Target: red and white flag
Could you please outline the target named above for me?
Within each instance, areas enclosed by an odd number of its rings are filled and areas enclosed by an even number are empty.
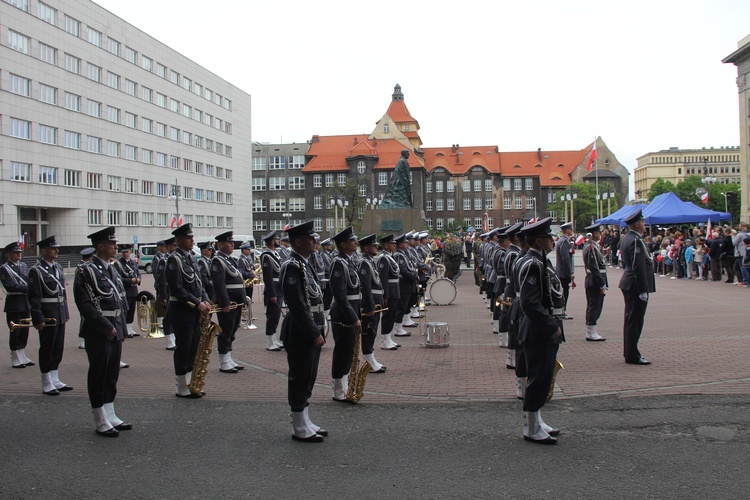
[[[489,216],[488,213],[485,212],[483,216],[482,223],[482,227],[484,232],[488,231],[489,230],[488,223]]]
[[[597,159],[598,155],[597,154],[596,141],[595,141],[592,149],[590,157],[588,161],[588,165],[587,168],[588,172],[591,172],[593,163]]]
[[[22,250],[25,248],[25,239],[23,235],[20,235],[17,241],[19,245]]]
[[[706,205],[708,203],[709,199],[709,193],[707,192],[701,195],[701,200],[702,204]]]
[[[183,225],[183,218],[182,216],[178,214],[174,214],[171,220],[170,224],[170,228],[174,229],[175,227],[179,227]]]
[[[711,221],[712,220],[708,219],[706,235],[706,238],[712,238],[712,228]]]

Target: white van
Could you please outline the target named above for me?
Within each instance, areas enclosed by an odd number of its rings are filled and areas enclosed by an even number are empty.
[[[232,255],[236,257],[240,257],[241,253],[240,247],[243,242],[249,241],[254,249],[255,247],[255,241],[253,235],[247,235],[233,234],[234,250]]]

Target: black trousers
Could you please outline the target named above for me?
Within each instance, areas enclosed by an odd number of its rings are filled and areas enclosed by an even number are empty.
[[[489,302],[490,307],[490,311],[494,314],[496,296],[494,290],[494,283],[490,283],[488,282],[486,295]]]
[[[587,302],[586,313],[586,325],[596,325],[601,314],[605,295],[602,293],[600,288],[595,286],[596,287],[586,287],[585,290]]]
[[[192,371],[197,350],[200,338],[200,330],[199,315],[197,308],[193,309],[188,309],[180,305],[175,307],[171,301],[168,313],[171,319],[171,323],[175,336],[174,365],[175,375],[184,375]]]
[[[410,309],[416,297],[416,292],[407,292],[401,289],[397,312],[395,316],[395,323],[403,323],[404,314],[408,315],[410,313]]]
[[[281,311],[282,299],[279,297],[277,297],[277,301],[278,302],[274,303],[267,299],[266,301],[266,335],[275,335],[281,315]]]
[[[538,344],[526,342],[523,347],[527,368],[527,383],[523,407],[523,411],[528,412],[535,412],[541,409],[544,405],[551,386],[554,370],[556,356],[559,348],[559,344],[551,343]]]
[[[241,323],[241,319],[242,309],[238,307],[225,313],[221,312],[217,312],[217,318],[221,331],[217,336],[218,354],[226,354],[232,350],[232,344],[235,338],[236,333]]]
[[[623,333],[624,345],[624,356],[626,361],[636,361],[640,359],[641,355],[638,349],[638,344],[642,331],[648,302],[640,299],[637,291],[626,290],[622,290],[625,302],[625,312]]]
[[[331,326],[333,336],[335,343],[332,359],[332,379],[339,379],[348,374],[351,369],[353,359],[355,338],[356,332],[354,327],[344,327],[333,322]]]
[[[127,297],[128,308],[129,308],[126,314],[126,324],[132,324],[135,318],[137,298],[135,295],[131,297]]]
[[[14,330],[10,330],[10,322],[19,323],[21,319],[29,318],[31,313],[27,311],[25,312],[6,312],[6,319],[9,329],[9,347],[11,351],[25,348],[27,344],[29,332],[29,328],[19,328]]]
[[[516,362],[515,369],[515,373],[516,377],[527,377],[528,375],[527,361],[524,349],[522,347],[515,350],[515,358]]]
[[[253,295],[254,285],[252,285],[250,286],[245,288],[245,295],[251,299],[252,299]]]
[[[392,332],[398,311],[400,299],[392,299],[393,303],[389,298],[388,310],[382,313],[382,323],[381,334],[387,334]]]
[[[572,280],[569,278],[560,277],[560,281],[563,289],[563,294],[565,307],[567,307],[567,304]]]
[[[174,333],[174,332],[171,320],[170,310],[168,305],[164,316],[162,320],[162,327],[164,335],[169,335]]]
[[[309,405],[308,401],[311,396],[312,392],[317,376],[321,347],[314,347],[312,343],[301,341],[286,341],[285,346],[289,370],[288,375],[288,401],[292,412],[301,412]]]
[[[85,346],[89,364],[87,383],[89,397],[92,408],[100,408],[104,404],[113,402],[117,393],[117,384],[119,376],[122,345],[120,340],[107,340],[99,335],[93,336],[89,335],[86,339]]]
[[[380,313],[369,316],[363,316],[361,320],[362,327],[361,346],[363,354],[372,354],[377,334],[378,326],[380,322]]]
[[[39,351],[39,358],[38,362],[41,373],[48,373],[49,371],[58,370],[61,361],[63,357],[65,334],[65,323],[55,326],[45,327],[39,333],[40,344]]]

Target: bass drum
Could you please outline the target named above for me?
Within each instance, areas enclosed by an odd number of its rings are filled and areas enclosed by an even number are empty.
[[[456,297],[457,291],[454,282],[447,278],[441,278],[434,281],[430,286],[429,293],[431,300],[438,305],[447,305],[452,304]]]

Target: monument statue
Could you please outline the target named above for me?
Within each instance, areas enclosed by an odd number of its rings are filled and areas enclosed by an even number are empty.
[[[410,152],[407,148],[401,151],[401,157],[396,165],[395,170],[390,180],[388,188],[380,204],[380,209],[409,209],[413,208],[410,176],[410,168],[408,162]]]

